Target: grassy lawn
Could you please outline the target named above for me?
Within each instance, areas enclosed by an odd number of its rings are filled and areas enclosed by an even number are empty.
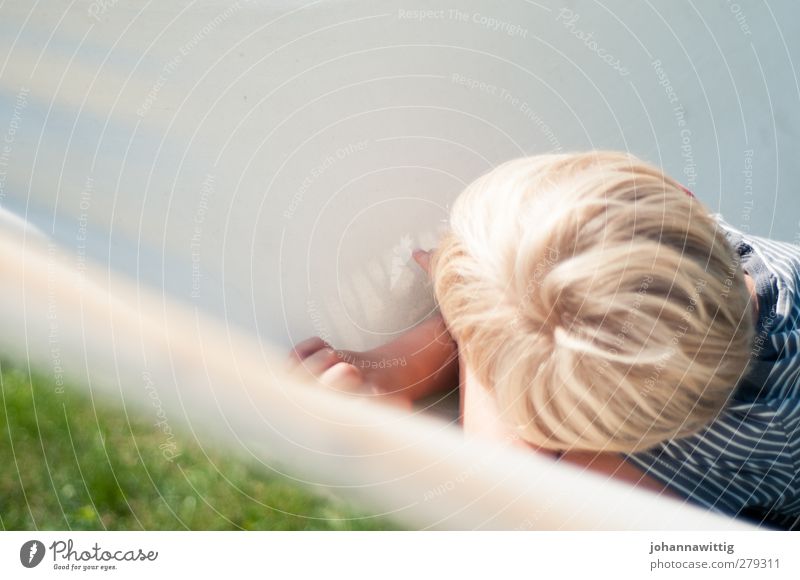
[[[180,437],[177,441],[181,454],[171,462],[167,461],[159,448],[164,434],[151,422],[131,416],[130,423],[123,410],[95,404],[83,390],[66,388],[65,394],[54,394],[53,382],[37,374],[30,378],[26,370],[0,363],[0,528],[8,530],[52,529],[93,530],[195,530],[265,529],[270,530],[315,530],[394,529],[388,520],[360,516],[357,510],[339,500],[321,495],[221,451],[202,448],[191,437]]]

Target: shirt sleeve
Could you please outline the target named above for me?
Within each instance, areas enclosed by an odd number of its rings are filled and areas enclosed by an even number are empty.
[[[685,438],[669,440],[648,451],[625,455],[625,459],[688,501],[715,511],[736,517],[751,508],[758,508],[766,512],[779,511],[788,507],[795,494],[794,490],[796,449],[788,437],[780,410],[766,405],[741,405],[727,409],[714,423],[698,434]]]

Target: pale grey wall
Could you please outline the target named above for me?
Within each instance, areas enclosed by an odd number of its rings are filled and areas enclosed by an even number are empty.
[[[458,14],[445,1],[219,2],[81,2],[37,4],[6,1],[0,13],[0,202],[52,234],[79,259],[97,259],[284,345],[310,334],[322,334],[343,345],[355,347],[381,342],[425,314],[432,304],[422,279],[407,262],[413,245],[431,246],[453,199],[465,184],[495,164],[524,153],[605,147],[628,149],[667,168],[734,225],[781,240],[800,241],[800,162],[800,90],[795,60],[800,54],[800,9],[794,1],[606,2],[460,1]]]

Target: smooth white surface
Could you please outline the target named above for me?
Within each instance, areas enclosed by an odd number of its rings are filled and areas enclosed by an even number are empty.
[[[0,132],[19,114],[9,151],[0,161],[4,176],[0,202],[52,233],[74,254],[84,253],[143,282],[182,298],[284,347],[311,334],[322,334],[344,347],[356,348],[382,342],[430,312],[431,296],[408,259],[411,247],[431,247],[454,197],[469,181],[498,163],[523,154],[602,147],[627,149],[665,167],[735,226],[784,240],[800,239],[800,165],[794,162],[800,143],[800,89],[794,61],[800,51],[800,19],[794,2],[563,2],[466,0],[456,9],[442,1],[147,2],[86,0],[71,3],[5,2],[0,10]],[[752,165],[752,182],[742,173]]]

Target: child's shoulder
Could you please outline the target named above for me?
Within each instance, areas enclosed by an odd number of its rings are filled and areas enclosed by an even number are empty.
[[[800,301],[797,296],[800,285],[800,247],[743,232],[716,213],[715,217],[741,261],[742,268],[754,279],[759,306],[759,316],[747,374],[740,380],[729,404],[715,421],[700,433],[685,438],[667,441],[652,450],[631,455],[627,457],[650,475],[684,496],[702,505],[735,515],[746,508],[783,505],[771,516],[795,518],[800,512],[800,467],[795,460],[800,454]]]

